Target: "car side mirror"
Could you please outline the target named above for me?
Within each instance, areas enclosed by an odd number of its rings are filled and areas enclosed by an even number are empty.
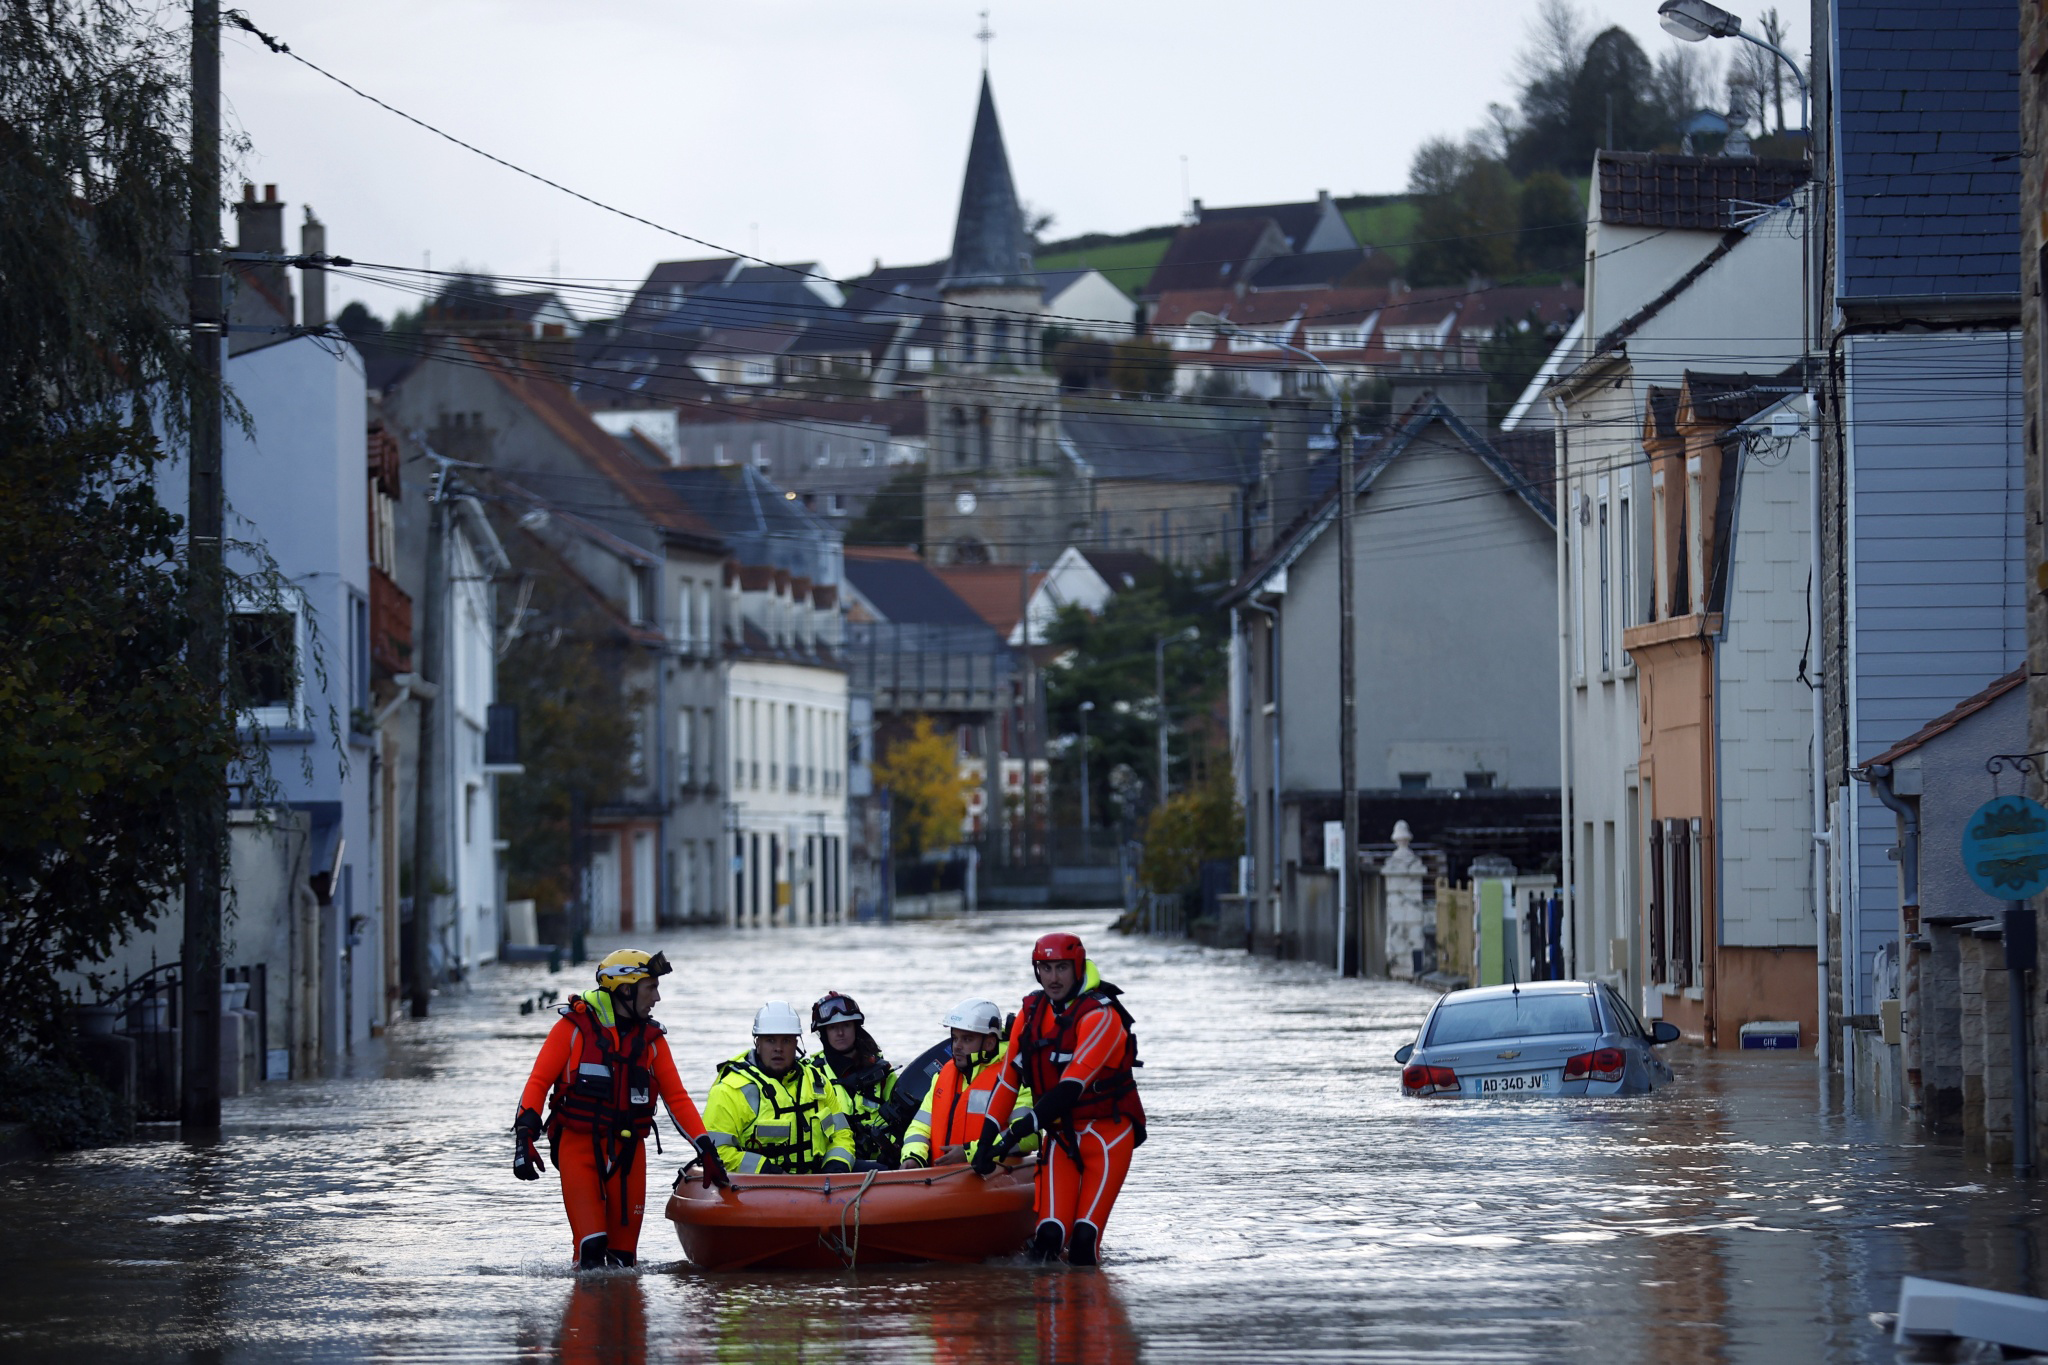
[[[1405,1044],[1394,1052],[1394,1059],[1398,1064],[1406,1065],[1412,1056],[1415,1049],[1413,1044]]]
[[[1663,1044],[1678,1041],[1682,1035],[1680,1029],[1674,1024],[1661,1020],[1652,1022],[1650,1041],[1654,1044]]]

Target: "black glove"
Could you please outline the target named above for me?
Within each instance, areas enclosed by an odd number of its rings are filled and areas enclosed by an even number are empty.
[[[730,1177],[718,1153],[715,1140],[706,1135],[698,1138],[695,1144],[703,1169],[703,1187],[708,1188],[715,1186],[723,1188],[730,1186]]]
[[[1000,1131],[993,1119],[985,1119],[982,1135],[974,1147],[970,1165],[977,1175],[986,1176],[993,1173],[999,1158],[997,1150],[1001,1140]]]
[[[543,1127],[539,1114],[531,1110],[521,1110],[514,1123],[515,1145],[513,1172],[516,1178],[527,1181],[538,1180],[545,1165],[538,1153],[535,1142]]]
[[[850,1173],[852,1169],[852,1162],[842,1154],[836,1154],[826,1159],[822,1166],[822,1172],[827,1173]]]
[[[1038,1130],[1047,1130],[1073,1110],[1079,1102],[1083,1094],[1083,1088],[1080,1082],[1075,1080],[1062,1080],[1048,1093],[1038,1098],[1031,1111]]]
[[[927,1167],[929,1163],[925,1158],[914,1155],[903,1158],[900,1164],[902,1169],[922,1169]]]

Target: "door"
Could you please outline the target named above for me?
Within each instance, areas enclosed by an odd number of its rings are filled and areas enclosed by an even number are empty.
[[[592,835],[589,874],[589,931],[593,933],[617,933],[620,927],[620,863],[617,834],[602,833]]]
[[[631,917],[621,926],[628,930],[648,930],[656,926],[656,898],[657,880],[654,837],[651,831],[635,831],[632,837],[632,890]]]

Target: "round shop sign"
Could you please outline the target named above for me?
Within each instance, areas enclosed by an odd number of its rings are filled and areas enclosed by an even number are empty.
[[[1962,860],[1969,875],[1986,894],[2001,900],[2025,900],[2048,889],[2048,807],[2028,798],[2015,795],[1995,798],[1978,808],[1966,821],[1961,847]]]

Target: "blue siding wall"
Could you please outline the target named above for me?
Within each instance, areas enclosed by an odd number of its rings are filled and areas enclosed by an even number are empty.
[[[1848,441],[1852,466],[1853,762],[1862,763],[2025,661],[2023,395],[2018,332],[1852,337],[1847,341]],[[1857,813],[1857,969],[1854,1012],[1870,1013],[1870,957],[1897,933],[1897,869],[1886,853],[1895,841],[1894,817],[1861,788]],[[1929,848],[1922,861],[1946,852]]]
[[[2018,295],[2019,139],[2016,14],[2012,0],[1836,0],[1835,42],[1839,191],[1839,289],[1845,299],[1968,294]]]

